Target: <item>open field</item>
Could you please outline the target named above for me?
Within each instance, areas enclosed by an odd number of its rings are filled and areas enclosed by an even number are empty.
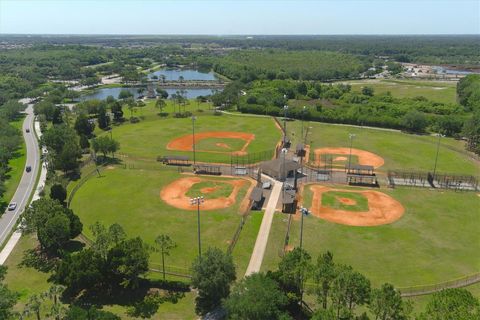
[[[218,132],[255,135],[252,140],[246,140],[242,137],[237,138],[224,135],[214,136],[199,140],[196,144],[196,155],[197,161],[230,163],[230,153],[235,152],[241,155],[267,151],[272,152],[281,137],[281,132],[277,129],[273,120],[268,118],[259,118],[223,115],[214,116],[211,111],[197,112],[197,106],[192,102],[186,109],[195,112],[197,119],[195,123],[195,133],[200,139],[203,134]],[[133,158],[155,161],[157,156],[174,155],[185,155],[193,159],[191,144],[192,124],[191,118],[185,118],[161,117],[156,114],[158,110],[154,108],[151,101],[146,107],[141,108],[136,112],[135,116],[143,115],[144,120],[134,124],[126,123],[113,128],[113,137],[121,143],[119,152]],[[173,106],[170,102],[164,112],[173,112]],[[179,138],[184,138],[188,145],[177,143]],[[129,111],[125,110],[127,116]]]
[[[107,225],[118,223],[123,226],[129,236],[140,236],[147,242],[153,244],[156,236],[160,234],[167,234],[177,243],[177,247],[172,252],[165,265],[182,269],[186,272],[198,251],[197,238],[197,213],[194,207],[185,209],[170,206],[161,199],[161,194],[167,185],[188,177],[197,178],[190,175],[181,175],[175,169],[165,168],[161,170],[127,170],[117,167],[113,167],[102,172],[102,177],[94,177],[87,181],[76,193],[70,207],[79,215],[85,227],[84,232],[87,236],[92,236],[88,227],[97,221]],[[201,210],[201,227],[202,249],[213,246],[223,249],[227,248],[241,219],[239,212],[240,203],[245,196],[250,184],[246,181],[239,188],[235,203],[228,207],[212,210]],[[217,180],[219,185],[223,185],[231,179],[209,177],[205,181],[213,183]],[[152,266],[160,264],[161,260],[158,252],[151,255]],[[237,263],[248,264],[248,260]],[[185,205],[190,206],[187,198]]]
[[[394,223],[370,227],[353,227],[326,221],[311,215],[304,219],[304,248],[314,256],[329,250],[333,252],[336,262],[349,264],[364,274],[377,286],[385,282],[389,282],[399,287],[438,283],[474,273],[480,271],[480,261],[477,254],[480,250],[480,236],[477,231],[480,227],[480,220],[478,216],[478,209],[480,205],[480,198],[476,193],[468,192],[438,191],[402,188],[379,190],[400,202],[405,208],[404,215]],[[290,245],[296,246],[299,242],[300,221],[297,216],[292,222],[290,236]],[[303,206],[311,207],[312,193],[305,187]],[[363,188],[354,188],[342,187],[342,189],[357,190],[366,190]],[[278,237],[272,237],[270,241],[279,241]],[[286,231],[286,224],[278,226]],[[271,261],[266,265],[273,265]]]
[[[384,159],[384,164],[377,170],[384,171],[391,169],[397,169],[422,171],[433,170],[435,159],[437,143],[437,137],[424,135],[415,135],[388,130],[381,130],[340,125],[325,124],[316,122],[304,122],[304,130],[310,126],[306,141],[310,146],[311,153],[318,148],[350,148],[349,132],[355,134],[353,142],[353,148],[370,152],[375,154]],[[473,154],[466,152],[464,148],[464,141],[460,141],[449,138],[441,138],[437,168],[437,172],[464,174],[480,176],[480,163]],[[288,133],[294,143],[300,141],[301,131],[301,121],[292,121],[287,124]]]
[[[446,103],[456,103],[456,82],[450,81],[436,81],[414,80],[366,80],[360,81],[354,80],[356,81],[350,81],[344,82],[351,85],[353,91],[360,92],[363,87],[368,86],[373,88],[375,94],[383,93],[388,91],[391,92],[392,96],[398,98],[411,98],[419,96],[422,96],[432,101]]]
[[[26,158],[26,149],[24,141],[22,140],[21,148],[19,148],[17,152],[17,156],[9,161],[9,166],[12,170],[7,174],[11,177],[5,181],[6,192],[4,193],[3,197],[0,197],[0,209],[3,204],[7,205],[10,200],[13,196],[15,192],[23,174],[25,166]],[[22,131],[22,127],[24,119],[22,116],[21,118],[11,123],[12,125]]]

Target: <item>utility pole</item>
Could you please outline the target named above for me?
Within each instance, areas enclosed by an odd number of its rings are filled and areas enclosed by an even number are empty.
[[[190,201],[191,205],[197,205],[197,223],[198,243],[198,253],[201,260],[201,246],[200,227],[200,205],[205,201],[203,196],[201,196],[199,197],[191,198]]]
[[[303,303],[303,264],[303,234],[304,216],[309,215],[310,213],[307,208],[302,207],[300,208],[301,220],[300,240],[300,264],[302,268],[301,271],[300,282],[301,298],[300,303],[300,307],[302,307]]]
[[[287,131],[286,124],[287,114],[288,106],[286,105],[284,105],[284,131],[283,146],[285,147],[287,140]]]
[[[192,138],[193,142],[192,146],[193,150],[193,161],[194,167],[196,163],[195,146],[195,125],[196,117],[194,116],[192,116]]]

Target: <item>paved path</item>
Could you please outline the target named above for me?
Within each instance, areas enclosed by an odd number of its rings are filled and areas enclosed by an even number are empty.
[[[278,201],[281,194],[282,188],[282,182],[277,181],[273,179],[273,187],[266,208],[259,231],[257,237],[251,258],[245,274],[247,276],[253,273],[259,272],[261,267],[264,255],[268,240],[269,233]]]
[[[34,131],[34,122],[33,105],[29,104],[25,111],[27,115],[22,126],[22,132],[25,140],[27,156],[26,157],[26,165],[31,165],[32,169],[28,174],[24,169],[23,175],[11,202],[17,202],[17,208],[13,211],[5,211],[5,213],[0,216],[0,245],[3,244],[17,222],[19,216],[26,206],[34,187],[38,171],[40,167],[40,160],[38,144]],[[27,127],[31,131],[27,134],[26,132]]]

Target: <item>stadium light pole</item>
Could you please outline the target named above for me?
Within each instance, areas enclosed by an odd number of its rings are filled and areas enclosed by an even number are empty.
[[[284,105],[284,132],[283,145],[285,146],[287,138],[287,133],[286,124],[287,114],[288,106],[286,105]]]
[[[197,225],[198,243],[198,249],[200,259],[201,257],[201,246],[200,227],[200,205],[205,201],[203,196],[198,197],[192,198],[190,200],[191,205],[196,205],[197,207]]]
[[[440,138],[443,136],[439,133],[437,134],[438,138],[437,143],[436,154],[434,166],[433,173],[433,180],[434,180],[436,175],[436,171],[438,159],[439,154]]]
[[[194,167],[196,163],[195,146],[195,125],[196,117],[194,116],[192,116],[192,138],[193,142],[192,146],[193,150],[193,161]]]
[[[302,206],[300,209],[301,219],[300,241],[300,265],[302,266],[300,280],[300,286],[301,294],[300,307],[302,306],[303,302],[303,265],[302,267],[303,259],[303,234],[304,216],[309,215],[310,213],[308,209]]]
[[[304,114],[306,110],[306,106],[303,106],[302,113],[301,130],[301,141],[305,140],[304,139]]]
[[[353,139],[354,139],[356,135],[350,133],[349,135],[350,143],[349,156],[348,169],[350,172],[351,164],[352,149]]]

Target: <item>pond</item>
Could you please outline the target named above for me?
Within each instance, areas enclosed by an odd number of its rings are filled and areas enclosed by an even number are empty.
[[[96,99],[102,100],[106,99],[110,95],[117,99],[119,94],[122,90],[126,90],[132,93],[136,99],[140,95],[137,91],[139,87],[114,87],[112,88],[103,88],[95,90],[94,92],[90,94],[82,95],[80,98],[81,101]],[[214,94],[216,90],[214,89],[190,88],[192,89],[185,89],[186,92],[185,95],[187,99],[194,99],[199,96],[205,96],[209,95]],[[178,91],[177,89],[164,89],[170,96]],[[146,91],[142,94],[146,95]]]
[[[170,81],[178,81],[180,76],[182,76],[184,80],[199,80],[210,81],[218,79],[213,72],[202,72],[197,70],[189,69],[162,69],[149,74],[148,73],[148,78],[152,78],[155,74],[161,80],[161,75],[165,75],[165,80]]]
[[[474,73],[475,72],[465,70],[451,69],[445,67],[439,66],[433,66],[432,69],[437,70],[435,71],[439,74],[443,74],[462,75],[466,75]]]

